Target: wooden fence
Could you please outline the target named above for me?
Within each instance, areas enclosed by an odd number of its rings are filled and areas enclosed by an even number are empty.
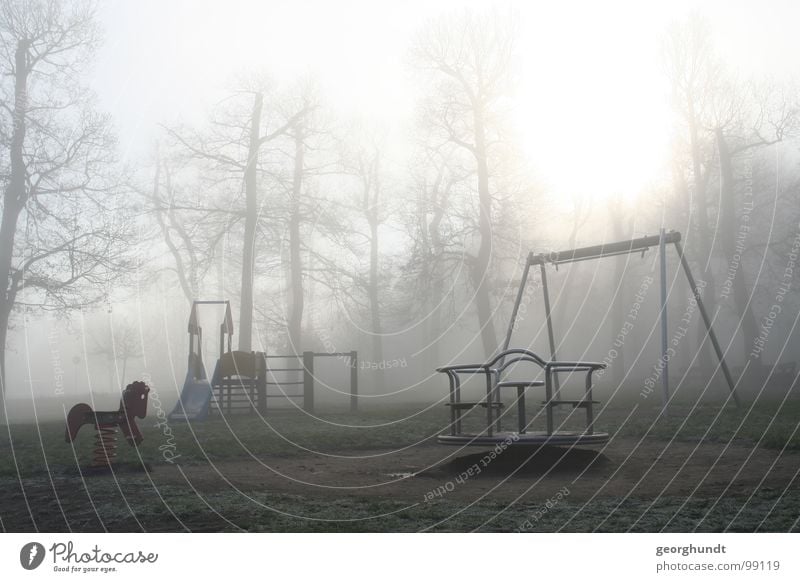
[[[272,408],[268,403],[279,399],[301,401],[303,410],[314,413],[315,409],[315,358],[337,357],[345,361],[350,371],[349,403],[351,412],[358,411],[358,358],[357,351],[345,352],[326,352],[322,353],[306,351],[301,354],[280,355],[254,354],[261,359],[260,369],[255,378],[235,376],[221,379],[212,387],[213,391],[211,410],[217,413],[265,413]],[[283,364],[270,365],[271,361],[287,362]],[[287,378],[282,380],[276,379],[276,374]]]

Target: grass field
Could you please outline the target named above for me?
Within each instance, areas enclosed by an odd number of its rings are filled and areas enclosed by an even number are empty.
[[[800,531],[800,463],[800,401],[783,402],[766,402],[721,410],[720,404],[674,405],[668,418],[660,418],[657,409],[621,404],[603,410],[596,424],[613,435],[608,445],[590,450],[548,449],[504,451],[477,475],[463,475],[466,468],[479,465],[488,449],[461,450],[437,445],[433,437],[444,429],[446,413],[442,407],[404,406],[358,412],[331,412],[314,419],[298,411],[279,411],[264,417],[240,416],[191,424],[159,424],[155,416],[139,422],[146,439],[137,450],[120,443],[119,454],[122,469],[139,464],[138,455],[152,467],[151,473],[122,470],[113,475],[87,476],[79,469],[87,465],[94,435],[90,427],[84,428],[73,448],[64,442],[63,423],[11,425],[0,433],[0,485],[6,493],[0,503],[0,524],[4,531],[475,531]]]

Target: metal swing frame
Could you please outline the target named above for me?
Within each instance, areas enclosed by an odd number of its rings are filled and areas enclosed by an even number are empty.
[[[721,348],[708,313],[703,302],[700,289],[697,284],[683,250],[680,232],[674,231],[665,232],[662,228],[661,234],[623,241],[550,253],[529,254],[525,266],[502,349],[508,349],[531,268],[539,265],[541,276],[550,355],[553,361],[557,359],[546,268],[548,264],[556,265],[603,258],[646,251],[657,246],[659,250],[660,291],[661,357],[663,363],[662,384],[663,408],[667,410],[670,393],[669,379],[667,300],[667,279],[666,246],[673,244],[689,286],[695,299],[705,327],[732,397],[737,407],[741,405],[735,389],[735,384]]]

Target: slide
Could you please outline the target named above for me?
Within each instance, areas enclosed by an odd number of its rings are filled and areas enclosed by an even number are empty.
[[[185,382],[178,401],[169,416],[169,420],[205,420],[208,416],[210,403],[212,396],[212,387],[206,376],[205,368],[196,354],[191,354],[189,358],[189,364]]]

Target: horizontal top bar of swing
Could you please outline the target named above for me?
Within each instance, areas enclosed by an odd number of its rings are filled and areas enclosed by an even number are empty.
[[[347,356],[349,357],[356,352],[340,352],[322,353],[312,352],[314,357],[329,357],[333,356],[338,357]],[[266,358],[295,358],[299,359],[303,358],[303,353],[299,354],[277,355],[265,355]]]
[[[592,246],[558,252],[534,254],[530,253],[528,259],[529,265],[539,265],[549,263],[557,264],[612,256],[645,250],[659,245],[661,241],[661,235],[655,235],[631,240]],[[670,231],[664,235],[664,244],[678,243],[682,237],[678,231]]]

